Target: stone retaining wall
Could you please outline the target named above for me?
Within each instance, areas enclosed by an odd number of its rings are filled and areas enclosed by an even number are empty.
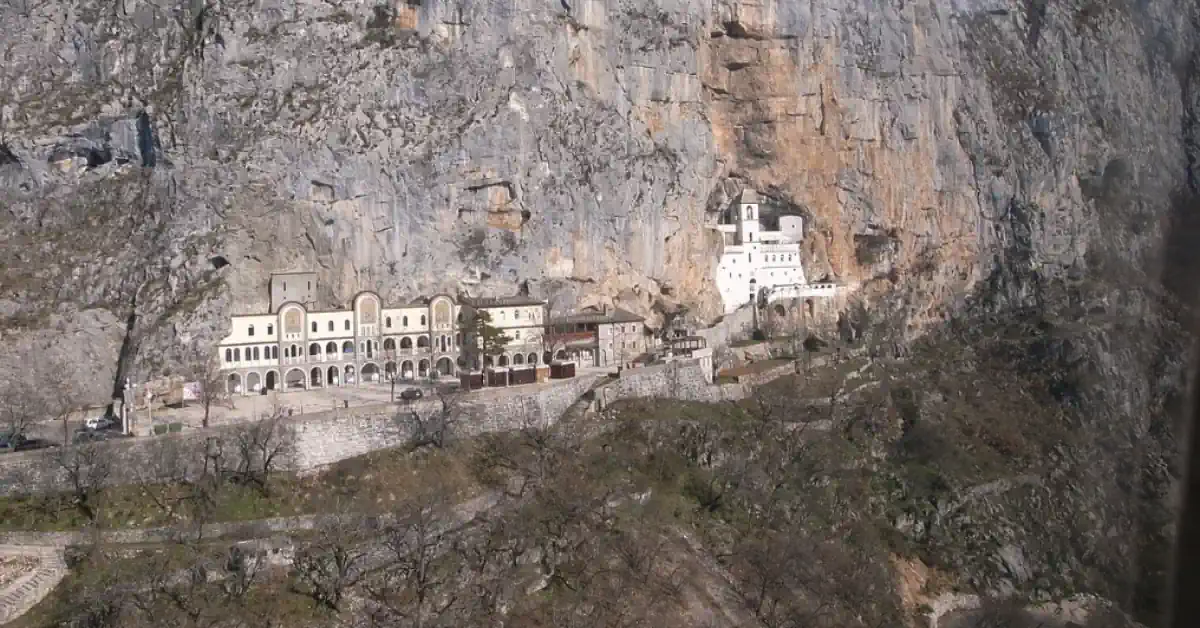
[[[680,360],[674,362],[623,371],[620,378],[595,389],[597,409],[603,409],[610,404],[622,399],[643,398],[667,398],[703,402],[718,402],[745,398],[747,389],[743,384],[716,385],[708,383],[703,367],[698,360]]]
[[[668,398],[704,402],[744,399],[750,386],[745,383],[718,385],[708,383],[701,361],[690,359],[624,371],[620,377],[604,383],[602,374],[585,374],[573,379],[528,387],[477,391],[452,397],[455,435],[462,436],[553,424],[577,401],[595,385],[593,408],[601,409],[618,400],[632,398]],[[278,468],[304,473],[315,472],[338,461],[406,444],[412,436],[413,422],[406,419],[414,411],[424,418],[442,412],[439,399],[427,399],[410,404],[380,404],[286,418],[292,448]],[[250,423],[177,434],[92,445],[116,458],[109,484],[125,484],[154,481],[152,472],[173,449],[176,457],[185,461],[183,473],[198,473],[206,438],[228,439]],[[0,495],[70,490],[67,474],[54,461],[52,451],[11,453],[0,458]],[[791,370],[790,364],[755,377],[755,384]]]
[[[441,412],[440,400],[426,399],[412,404],[380,404],[299,416],[285,419],[290,430],[291,450],[281,464],[281,468],[303,473],[312,472],[336,462],[378,450],[401,446],[411,438],[412,422],[405,419],[412,411],[424,417]],[[464,436],[553,423],[601,377],[593,374],[585,374],[573,379],[527,387],[479,391],[453,396],[454,433]],[[209,438],[226,439],[252,424],[244,423],[184,433],[100,443],[91,446],[114,458],[113,471],[109,479],[110,484],[128,484],[148,481],[156,464],[160,467],[168,449],[175,449],[176,464],[183,464],[185,474],[198,471],[205,440]],[[70,484],[64,471],[55,463],[53,450],[6,454],[0,458],[0,495],[69,490]]]

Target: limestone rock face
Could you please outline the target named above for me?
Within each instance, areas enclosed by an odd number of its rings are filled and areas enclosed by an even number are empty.
[[[187,350],[219,339],[229,314],[264,311],[270,271],[312,269],[320,274],[324,306],[341,306],[358,290],[376,289],[388,300],[440,291],[506,295],[524,287],[561,309],[609,302],[653,317],[681,308],[711,319],[721,310],[711,278],[719,245],[704,224],[746,185],[760,190],[776,210],[806,216],[808,276],[847,282],[862,303],[887,305],[905,330],[942,319],[985,285],[999,302],[1031,299],[1028,272],[1054,277],[1110,256],[1142,277],[1177,195],[1195,191],[1197,22],[1195,3],[989,0],[874,2],[763,0],[329,0],[17,1],[0,5],[0,219],[0,314],[6,337],[49,330],[57,319],[103,321],[59,341],[62,356],[84,335],[90,347],[113,346],[111,320],[124,325],[116,350],[85,354],[99,380],[179,371]]]

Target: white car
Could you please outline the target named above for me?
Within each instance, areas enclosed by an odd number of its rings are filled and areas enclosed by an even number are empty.
[[[96,430],[105,429],[113,425],[113,421],[108,417],[104,416],[94,417],[86,419],[84,424],[86,429],[91,430]]]

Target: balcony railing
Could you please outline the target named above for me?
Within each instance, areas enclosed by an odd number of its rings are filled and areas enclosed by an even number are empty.
[[[549,334],[545,337],[547,344],[567,343],[575,342],[590,341],[597,338],[597,332],[591,331],[583,331],[579,332],[565,332]]]

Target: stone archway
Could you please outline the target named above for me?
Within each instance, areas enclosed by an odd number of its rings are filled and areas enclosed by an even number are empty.
[[[414,377],[414,363],[410,360],[406,360],[402,362],[400,371],[402,379],[410,380]]]
[[[246,390],[249,392],[254,393],[258,392],[261,386],[261,376],[255,372],[247,373],[246,382]]]
[[[561,349],[555,354],[555,359],[560,360],[568,360],[568,355],[566,351]]]
[[[277,390],[279,377],[277,371],[271,370],[265,374],[265,388],[269,391]]]
[[[356,368],[352,365],[346,365],[344,372],[343,385],[356,384],[357,382]]]
[[[430,364],[428,359],[420,359],[418,366],[417,377],[423,378],[428,377],[429,374]]]
[[[537,365],[537,361],[538,357],[536,353],[528,353],[526,360],[527,365]]]
[[[396,376],[397,372],[397,364],[393,361],[388,361],[385,363],[384,372],[385,378],[389,380]]]
[[[322,370],[318,367],[314,367],[310,372],[310,380],[309,385],[314,388],[318,388],[323,386]]]
[[[332,366],[328,368],[326,381],[328,382],[328,386],[339,386],[341,381],[340,372],[339,368],[335,366]]]
[[[452,360],[447,357],[442,357],[437,361],[436,366],[437,372],[441,375],[454,375],[454,365]]]
[[[525,358],[523,354],[518,353],[513,355],[512,361],[513,366],[523,366]]]
[[[306,388],[306,377],[304,372],[300,369],[296,368],[288,371],[285,376],[285,390],[304,389]]]
[[[509,359],[507,355],[503,354],[498,356],[497,363],[499,367],[507,367],[509,364]]]
[[[236,373],[231,373],[226,380],[226,392],[229,394],[240,394],[243,392],[242,387],[242,379],[240,375]]]
[[[364,382],[376,382],[380,381],[380,371],[378,366],[374,363],[367,363],[363,365],[361,373]]]

